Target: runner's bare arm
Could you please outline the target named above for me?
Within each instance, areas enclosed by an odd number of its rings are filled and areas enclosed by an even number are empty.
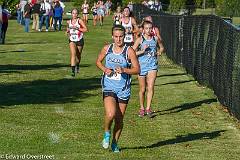
[[[80,19],[79,20],[79,24],[81,25],[81,28],[78,30],[82,32],[87,32],[88,31],[87,27],[84,22]]]
[[[109,75],[112,71],[111,69],[105,67],[102,63],[106,55],[107,50],[109,47],[109,45],[105,45],[100,52],[97,58],[96,63],[97,67],[102,70],[105,74]]]
[[[146,48],[149,46],[144,46],[143,50],[138,50],[139,45],[141,44],[142,38],[140,37],[138,37],[134,44],[132,48],[135,50],[136,55],[140,55],[144,53]]]

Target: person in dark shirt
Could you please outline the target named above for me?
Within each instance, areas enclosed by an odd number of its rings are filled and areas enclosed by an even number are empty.
[[[0,36],[1,37],[0,40],[0,44],[5,44],[5,39],[8,26],[8,20],[10,16],[10,13],[7,9],[6,3],[3,3],[2,8],[2,27],[0,33],[1,33]]]
[[[29,32],[29,28],[31,15],[31,5],[30,7],[31,0],[27,1],[29,2],[24,6],[24,14],[23,14],[25,21],[25,25],[24,30],[25,32]]]

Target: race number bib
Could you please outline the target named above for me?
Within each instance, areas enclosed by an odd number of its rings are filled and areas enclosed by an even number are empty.
[[[81,40],[82,36],[81,34],[80,36],[76,33],[71,33],[70,40],[76,42]]]
[[[71,37],[73,41],[77,41],[77,37],[78,39],[77,35],[72,35],[72,37]]]
[[[148,57],[154,57],[155,56],[155,52],[153,51],[148,51],[147,54]]]
[[[120,81],[121,79],[121,74],[115,72],[111,74],[106,76],[107,78],[112,80],[116,80]]]
[[[127,35],[125,37],[125,42],[132,42],[133,40],[133,39],[131,34]]]

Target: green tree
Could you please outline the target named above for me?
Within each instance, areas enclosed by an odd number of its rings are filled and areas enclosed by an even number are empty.
[[[196,6],[194,5],[196,4],[195,0],[170,0],[170,3],[169,10],[171,13],[175,13],[175,14],[179,12],[182,9],[186,9],[187,13],[188,14],[192,14],[194,11]]]
[[[216,0],[216,12],[218,15],[225,16],[240,16],[240,4],[239,0]]]
[[[215,1],[216,0],[195,0],[195,4],[196,4],[198,8],[207,8],[212,7],[210,8],[214,7]]]
[[[169,12],[170,11],[172,13],[177,13],[182,9],[186,9],[188,10],[188,14],[192,14],[195,10],[195,8],[206,8],[211,7],[211,8],[215,6],[215,0],[170,0]],[[220,1],[228,1],[226,0],[217,0]],[[239,1],[237,0],[231,0],[234,1]]]
[[[15,10],[15,6],[18,4],[19,0],[0,0],[0,2],[1,6],[4,2],[5,3],[7,7],[11,12],[12,13],[17,12]]]
[[[198,8],[200,8],[202,5],[204,0],[197,0],[195,1]]]
[[[182,9],[185,7],[186,0],[170,0],[169,11],[172,13],[177,13]]]
[[[78,8],[79,10],[81,7],[81,6],[84,2],[84,0],[74,0],[74,6]],[[88,0],[88,4],[89,2],[90,4],[94,2],[91,2],[94,0]]]

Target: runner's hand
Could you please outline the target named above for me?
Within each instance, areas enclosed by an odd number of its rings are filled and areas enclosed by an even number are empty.
[[[115,72],[120,74],[124,72],[124,68],[118,67],[116,67],[115,70]]]
[[[104,71],[104,73],[107,75],[109,75],[114,71],[108,68],[107,67]]]

